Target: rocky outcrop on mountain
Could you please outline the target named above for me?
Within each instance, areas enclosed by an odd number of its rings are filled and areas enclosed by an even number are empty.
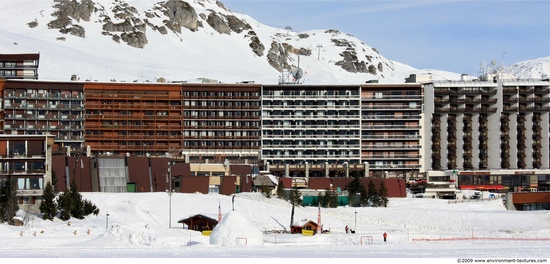
[[[310,49],[304,48],[297,48],[287,43],[283,43],[284,48],[290,53],[303,56],[311,56],[312,53]]]
[[[78,2],[74,0],[56,0],[54,6],[56,10],[55,12],[51,14],[55,19],[48,23],[48,27],[52,29],[59,29],[60,32],[66,34],[70,34],[81,37],[85,37],[85,28],[77,24],[75,26],[72,20],[80,21],[81,19],[84,21],[89,21],[92,13],[96,10],[95,3],[91,0],[82,0]]]
[[[267,55],[267,59],[270,65],[278,71],[285,69],[289,70],[291,67],[291,63],[289,61],[290,54],[295,54],[301,56],[311,56],[311,50],[304,48],[297,48],[287,43],[279,43],[275,41],[271,43],[271,47]]]
[[[262,56],[264,55],[265,48],[263,44],[262,44],[260,40],[257,36],[255,32],[251,30],[251,32],[250,30],[246,36],[246,37],[250,39],[250,43],[249,46],[256,55],[261,57]]]
[[[209,25],[219,33],[222,34],[230,34],[231,30],[228,24],[224,19],[222,16],[218,15],[218,13],[214,11],[211,11],[207,17],[206,21]]]
[[[113,22],[111,18],[105,14],[101,14],[102,22],[104,23],[102,27],[104,35],[110,35],[114,41],[120,43],[120,40],[135,48],[143,48],[148,42],[146,35],[146,30],[147,26],[146,22],[139,18],[137,9],[126,3],[119,3],[112,8],[114,18],[123,21],[118,23]]]
[[[240,33],[246,30],[251,30],[252,28],[249,24],[233,15],[227,15],[225,16],[228,25],[231,30],[237,33]]]
[[[168,34],[169,30],[177,34],[181,34],[183,28],[193,32],[198,31],[204,21],[217,32],[221,34],[241,33],[247,32],[245,37],[249,39],[252,52],[259,56],[263,56],[265,48],[248,23],[231,14],[224,14],[208,8],[209,14],[198,14],[190,3],[180,0],[171,0],[159,2],[153,5],[151,9],[140,14],[140,11],[123,0],[115,0],[108,13],[101,5],[98,9],[92,0],[56,0],[56,4],[52,7],[57,10],[51,15],[56,18],[47,25],[51,28],[59,29],[61,33],[85,37],[85,28],[78,24],[80,20],[88,22],[94,13],[98,13],[100,23],[102,23],[103,35],[109,36],[117,43],[123,42],[135,48],[142,48],[148,43],[146,31],[148,27],[164,35]],[[229,12],[221,2],[215,2],[223,10]],[[161,19],[162,24],[155,24],[152,20]]]
[[[267,60],[270,65],[275,69],[280,72],[284,68],[288,69],[290,67],[289,66],[287,62],[288,55],[287,51],[282,44],[275,41],[273,41],[267,55]]]
[[[90,34],[94,39],[99,25],[99,33],[117,43],[143,50],[151,42],[157,43],[158,33],[172,45],[181,45],[184,50],[187,44],[195,41],[194,34],[201,35],[198,39],[204,41],[204,35],[211,36],[214,42],[218,40],[217,35],[223,35],[224,41],[228,39],[235,40],[232,45],[249,45],[244,51],[239,48],[239,52],[251,52],[278,72],[289,70],[293,67],[300,67],[300,56],[311,57],[314,52],[317,63],[330,63],[326,70],[335,66],[351,73],[379,75],[385,70],[389,73],[395,70],[395,66],[391,61],[384,58],[373,48],[369,47],[352,36],[334,29],[303,33],[291,32],[291,28],[267,30],[268,34],[261,24],[253,20],[252,25],[246,21],[246,16],[227,9],[219,0],[158,0],[150,2],[146,1],[116,0],[48,0],[53,2],[49,17],[44,20],[35,19],[26,23],[27,28],[40,29],[43,24],[62,33],[87,38]],[[71,39],[65,36],[54,36],[57,40],[70,42]],[[325,59],[321,55],[321,46],[327,51]],[[208,50],[209,55],[215,54],[219,50]],[[217,45],[204,45],[212,48]],[[333,44],[326,44],[329,39]],[[40,16],[45,17],[41,10]],[[299,61],[294,61],[297,56]],[[173,39],[179,39],[179,43]]]
[[[163,22],[166,27],[176,33],[182,33],[181,29],[185,28],[194,32],[198,30],[199,26],[198,16],[195,10],[189,3],[179,0],[168,0],[168,1],[156,3],[152,10],[157,10],[161,12],[164,16]]]
[[[369,73],[375,75],[377,74],[377,70],[382,71],[383,69],[382,63],[377,66],[370,64],[372,57],[370,56],[364,56],[367,61],[361,60],[358,57],[357,52],[355,44],[345,39],[331,39],[335,46],[340,47],[345,47],[346,49],[340,53],[342,60],[336,62],[336,65],[341,66],[345,70],[349,72],[358,73]],[[336,34],[337,34],[337,31],[331,30],[326,32]]]

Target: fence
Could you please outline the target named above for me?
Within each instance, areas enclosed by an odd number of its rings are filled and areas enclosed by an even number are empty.
[[[361,245],[364,245],[364,243],[370,244],[369,245],[373,243],[373,237],[371,236],[361,236],[360,241]]]
[[[247,245],[247,238],[243,237],[237,237],[236,240],[236,245],[242,245],[242,242],[244,242],[244,245]]]

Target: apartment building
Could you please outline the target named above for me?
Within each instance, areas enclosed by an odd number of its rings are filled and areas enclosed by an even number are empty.
[[[363,85],[275,85],[262,87],[262,160],[269,165],[270,171],[277,171],[281,175],[296,175],[302,177],[349,177],[350,171],[355,171],[365,176],[376,177],[410,177],[417,174],[421,169],[421,128],[423,95],[421,84],[397,84],[393,85],[372,83]]]
[[[500,166],[504,168],[535,169],[550,168],[550,153],[547,148],[550,144],[549,138],[550,132],[549,126],[550,114],[550,82],[539,80],[515,80],[504,79],[498,81],[502,88],[501,142],[501,162]]]
[[[18,202],[25,209],[29,211],[38,211],[38,206],[42,197],[43,190],[47,182],[51,182],[52,176],[52,151],[54,136],[47,135],[0,135],[0,183],[5,184],[9,182],[15,185]]]
[[[425,84],[425,116],[423,126],[430,135],[424,138],[423,145],[432,147],[423,151],[430,160],[426,160],[426,173],[430,182],[448,187],[449,182],[457,182],[456,187],[470,185],[477,186],[487,190],[498,190],[509,189],[514,191],[532,188],[550,189],[550,143],[549,139],[550,107],[550,82],[546,80],[516,80],[505,74],[494,74],[470,81],[434,81]]]
[[[183,130],[182,117],[183,109],[181,89],[181,84],[143,83],[112,83],[88,82],[84,85],[85,93],[85,146],[90,149],[92,154],[115,155],[140,155],[144,156],[155,155],[174,155],[179,156],[183,139]]]
[[[426,84],[425,90],[426,94],[425,109],[426,117],[424,127],[430,128],[431,136],[424,139],[424,144],[432,147],[425,151],[431,159],[430,170],[450,170],[457,169],[465,170],[495,168],[500,167],[500,148],[498,148],[500,139],[498,135],[500,130],[500,113],[497,108],[499,100],[499,91],[498,84],[491,82],[439,81]]]
[[[350,171],[358,171],[369,176],[410,175],[421,170],[419,141],[422,136],[419,124],[422,107],[422,86],[418,84],[394,85],[320,85],[196,84],[74,82],[25,81],[7,80],[2,82],[4,101],[4,132],[11,134],[35,134],[52,133],[56,138],[56,154],[86,154],[181,156],[191,163],[210,163],[253,164],[258,167],[269,167],[288,175],[287,171],[277,167],[291,165],[293,172],[305,177],[347,177]]]
[[[385,177],[389,176],[406,178],[417,177],[422,168],[421,158],[423,150],[426,146],[420,143],[423,137],[423,127],[421,123],[423,119],[423,95],[422,84],[408,84],[366,84],[361,86],[361,162],[368,164],[370,176]]]
[[[195,163],[216,162],[221,164],[225,163],[248,164],[259,164],[261,129],[261,94],[261,86],[256,84],[190,84],[184,83],[178,88],[182,91],[183,111],[182,115],[183,129],[183,139],[180,147],[182,154],[186,157],[188,162]]]
[[[0,82],[0,89],[3,99],[2,109],[0,110],[0,114],[4,134],[21,135],[37,135],[50,134],[55,137],[54,153],[66,151],[67,148],[80,149],[84,147],[84,83],[74,82],[61,82],[45,81],[23,80],[8,80],[10,81]]]
[[[274,85],[262,87],[262,160],[270,164],[313,164],[360,163],[361,137],[361,102],[359,86],[315,86],[293,85]]]
[[[0,54],[0,78],[9,79],[38,79],[38,70],[40,54],[36,53],[31,54]]]
[[[421,175],[437,177],[432,182],[471,182],[503,184],[511,181],[500,176],[476,179],[471,178],[489,171],[496,176],[495,171],[513,170],[515,175],[523,175],[528,171],[535,171],[536,181],[542,183],[549,174],[549,126],[550,86],[548,80],[516,80],[498,78],[472,81],[431,81],[427,83],[339,85],[305,85],[301,84],[267,85],[252,84],[132,83],[19,80],[0,80],[3,99],[2,111],[3,133],[15,135],[42,135],[48,133],[55,137],[54,154],[68,154],[178,157],[191,164],[249,164],[280,176],[304,177],[349,177],[353,171],[371,177],[390,177],[409,178]]]

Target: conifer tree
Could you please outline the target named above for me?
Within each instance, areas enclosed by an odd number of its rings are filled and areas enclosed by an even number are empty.
[[[99,215],[99,210],[94,204],[87,200],[83,199],[81,195],[78,190],[78,187],[74,178],[72,179],[70,186],[70,190],[65,190],[58,198],[59,218],[66,221],[73,217],[78,219],[82,219],[86,216],[90,214]]]
[[[336,191],[335,190],[331,190],[327,188],[325,191],[325,195],[320,197],[319,198],[320,202],[322,207],[334,208],[338,207],[338,195]]]
[[[96,207],[96,205],[92,203],[92,202],[88,200],[84,200],[84,214],[85,216],[90,214],[94,214],[96,216],[98,215],[100,210]]]
[[[67,188],[63,193],[60,194],[57,201],[59,210],[59,218],[62,220],[66,221],[70,219],[71,217],[71,212],[73,205],[70,192]]]
[[[296,186],[291,191],[289,197],[290,201],[292,205],[291,215],[290,226],[291,230],[293,225],[294,219],[294,215],[295,207],[296,205],[300,205],[302,202],[301,193]]]
[[[277,196],[282,199],[285,199],[285,193],[284,188],[285,188],[282,180],[279,180],[279,183],[277,187]]]
[[[368,184],[367,200],[370,206],[371,205],[376,206],[378,198],[378,192],[374,183],[371,179]]]
[[[53,188],[53,192],[56,193],[57,193],[57,184],[58,180],[57,179],[57,175],[55,171],[56,170],[52,170],[51,176],[52,180],[51,178],[51,184]]]
[[[266,198],[271,198],[271,189],[267,186],[263,184],[262,183],[261,189],[260,189],[263,194],[264,194]]]
[[[349,205],[351,206],[358,207],[356,206],[366,205],[366,199],[367,193],[363,184],[361,180],[361,176],[358,172],[354,172],[352,173],[353,179],[353,181],[349,183],[346,187],[347,192],[348,190],[348,195]],[[355,201],[355,197],[358,192],[360,195],[360,201],[359,203],[353,202]]]
[[[72,201],[72,206],[70,212],[71,216],[78,219],[83,219],[85,215],[84,214],[84,202],[80,193],[78,190],[78,186],[74,177],[71,181],[70,190],[70,198]]]
[[[388,197],[387,199],[388,193],[388,191],[385,185],[385,183],[386,182],[382,181],[381,185],[380,185],[378,193],[380,202],[379,206],[382,206],[387,207],[388,201]]]
[[[318,198],[320,206],[326,208],[328,205],[328,196],[331,195],[327,192],[329,192],[329,189],[327,188],[324,193],[319,193],[319,194]]]
[[[360,195],[360,206],[368,206],[368,202],[369,198],[368,197],[367,191],[364,187],[362,190],[361,188]]]
[[[16,214],[19,208],[17,201],[16,185],[16,181],[13,181],[10,175],[7,180],[2,182],[2,184],[0,187],[0,222],[6,222],[9,224],[13,224],[13,218]]]
[[[53,188],[52,183],[48,182],[45,187],[43,194],[43,198],[42,203],[41,203],[39,208],[41,213],[43,213],[43,217],[41,217],[45,220],[53,220],[54,218],[57,214],[57,205],[55,201],[56,195]]]

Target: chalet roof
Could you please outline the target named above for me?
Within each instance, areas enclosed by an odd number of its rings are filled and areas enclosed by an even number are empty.
[[[180,220],[176,223],[183,223],[187,224],[190,223],[191,219],[205,219],[209,221],[213,221],[217,223],[218,222],[217,219],[214,219],[208,216],[206,216],[201,214],[197,214]]]
[[[258,175],[254,177],[253,181],[253,185],[258,186],[276,187],[277,185],[271,178],[271,177],[264,175]]]
[[[296,226],[303,227],[309,224],[314,225],[312,226],[317,226],[317,223],[311,220],[309,220],[305,219],[300,221],[294,222],[293,226]]]

